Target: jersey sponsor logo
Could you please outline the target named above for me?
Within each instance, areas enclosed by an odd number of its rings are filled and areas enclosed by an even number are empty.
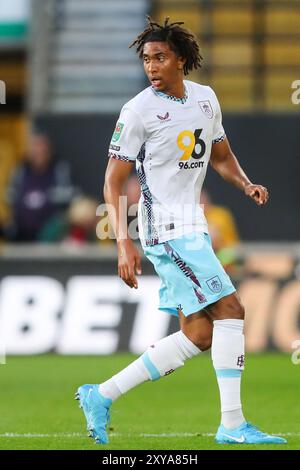
[[[186,162],[179,162],[179,168],[182,169],[190,169],[199,168],[203,168],[204,164],[204,162],[203,161],[199,161],[197,162],[191,162],[190,164]]]
[[[215,276],[206,281],[206,283],[211,291],[214,293],[220,293],[222,289],[222,283],[218,275]]]
[[[199,106],[202,111],[207,118],[212,119],[214,114],[213,115],[213,110],[212,108],[209,100],[204,100],[206,101],[198,101]]]
[[[167,113],[163,116],[159,115],[157,115],[157,117],[161,122],[167,122],[171,120],[170,118],[169,120],[169,112],[166,112]]]
[[[124,124],[120,122],[119,121],[116,125],[115,130],[112,137],[112,142],[117,142],[120,138],[122,131],[124,127]]]
[[[179,148],[183,153],[180,158],[179,167],[180,169],[203,168],[204,162],[199,161],[204,155],[206,150],[206,145],[203,139],[200,138],[203,129],[197,129],[193,132],[189,130],[185,130],[180,133],[177,138],[177,144]],[[186,161],[190,159],[190,157],[198,161],[188,164]],[[182,162],[185,161],[185,163]]]

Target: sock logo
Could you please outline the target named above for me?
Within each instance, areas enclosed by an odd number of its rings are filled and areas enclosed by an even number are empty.
[[[242,355],[238,357],[237,362],[237,366],[242,367],[244,366],[245,362],[245,357],[246,356]]]
[[[170,369],[169,371],[165,372],[164,376],[165,375],[166,376],[172,373],[173,371],[174,373],[174,369]]]

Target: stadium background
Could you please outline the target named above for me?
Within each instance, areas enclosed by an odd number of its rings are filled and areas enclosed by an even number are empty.
[[[299,376],[298,355],[291,364],[291,356],[299,345],[300,278],[299,156],[299,95],[295,81],[299,80],[300,42],[300,1],[278,0],[171,0],[150,1],[146,0],[5,0],[0,5],[0,79],[6,84],[6,99],[0,101],[0,224],[11,216],[5,196],[10,175],[24,156],[30,129],[35,128],[47,133],[53,143],[57,158],[70,162],[74,182],[88,195],[103,201],[102,190],[109,142],[121,105],[147,85],[141,65],[134,53],[126,47],[144,27],[147,12],[159,21],[166,16],[182,21],[198,36],[204,58],[203,68],[187,78],[213,86],[222,105],[224,126],[233,148],[250,178],[270,188],[271,199],[268,207],[259,209],[209,170],[206,185],[216,203],[230,207],[237,220],[242,242],[237,249],[239,268],[233,276],[247,311],[247,351],[254,353],[264,353],[265,367],[272,367],[268,376],[270,384],[284,369],[291,385]],[[114,365],[126,362],[121,352],[139,354],[154,340],[177,329],[176,321],[157,312],[157,280],[150,265],[143,261],[144,274],[137,292],[128,290],[116,276],[116,253],[113,245],[89,244],[84,246],[11,244],[2,239],[0,249],[0,320],[2,353],[7,355],[7,365],[0,368],[7,374],[7,390],[11,383],[10,370],[22,375],[22,355],[30,356],[48,353],[51,361],[64,361],[63,355],[115,355],[98,359],[108,374],[115,372]],[[80,363],[83,369],[93,362],[92,370],[97,370],[95,357]],[[68,373],[69,363],[60,362],[62,376]],[[268,350],[277,351],[278,363],[269,357]],[[4,422],[13,433],[9,416]],[[24,418],[22,432],[29,429]],[[272,406],[281,406],[273,396]]]

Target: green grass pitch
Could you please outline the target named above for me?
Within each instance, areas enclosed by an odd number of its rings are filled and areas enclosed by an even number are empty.
[[[78,386],[85,383],[95,383],[103,381],[128,364],[135,356],[127,354],[118,354],[108,357],[66,357],[54,355],[31,357],[9,357],[6,365],[0,365],[1,380],[0,395],[0,449],[16,450],[21,449],[76,449],[89,450],[136,449],[153,450],[252,449],[300,449],[299,366],[293,365],[289,355],[275,354],[248,355],[242,390],[244,412],[248,420],[268,432],[284,435],[289,440],[287,445],[263,445],[255,446],[239,445],[219,446],[214,443],[214,435],[219,422],[219,398],[216,380],[209,355],[204,354],[187,362],[184,367],[157,382],[143,384],[119,399],[112,407],[112,419],[110,427],[110,444],[105,446],[96,445],[92,439],[86,437],[86,426],[82,411],[73,397]]]

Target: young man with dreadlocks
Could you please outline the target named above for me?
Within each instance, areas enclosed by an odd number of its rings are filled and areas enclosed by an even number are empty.
[[[144,253],[153,264],[161,280],[160,297],[160,309],[179,317],[180,330],[150,346],[144,354],[123,370],[99,385],[84,385],[78,388],[77,395],[86,417],[90,434],[98,443],[108,444],[107,428],[110,405],[123,394],[145,381],[159,379],[183,365],[186,360],[210,348],[219,387],[221,403],[221,424],[216,435],[217,443],[285,443],[284,439],[263,433],[246,421],[243,415],[240,396],[241,373],[244,368],[244,311],[234,287],[213,252],[203,211],[199,204],[200,194],[208,163],[227,181],[235,186],[261,206],[268,202],[268,190],[264,187],[250,182],[232,151],[222,125],[220,105],[212,88],[182,79],[192,70],[200,67],[202,58],[195,37],[181,26],[182,22],[169,24],[168,17],[162,26],[148,18],[148,27],[133,43],[144,64],[144,68],[151,85],[125,104],[121,111],[111,142],[104,191],[106,203],[111,207],[110,217],[116,236],[118,248],[118,274],[129,287],[138,288],[136,274],[141,274],[141,256],[128,235],[128,228],[122,224],[124,209],[120,201],[124,184],[135,161],[141,187],[141,198],[139,204],[139,231]]]

